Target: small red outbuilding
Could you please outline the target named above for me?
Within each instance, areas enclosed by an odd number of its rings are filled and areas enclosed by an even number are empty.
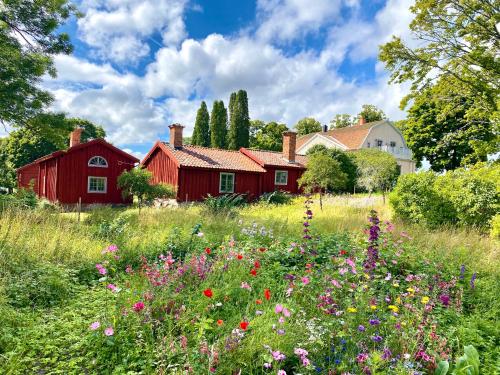
[[[209,195],[214,196],[233,193],[246,194],[249,200],[257,199],[262,193],[280,190],[296,193],[299,191],[297,180],[305,169],[305,163],[306,157],[295,155],[295,133],[289,132],[284,134],[284,153],[243,149],[235,151],[188,145],[182,145],[182,126],[174,123],[170,127],[170,143],[165,143],[158,140],[153,147],[142,161],[142,165],[153,173],[153,183],[166,183],[177,187],[177,201],[200,201]]]
[[[38,159],[31,163],[17,169],[17,180],[19,188],[28,188],[31,184],[37,196],[45,198],[53,202],[58,202],[62,204],[77,204],[80,200],[84,204],[113,204],[130,203],[129,199],[123,199],[121,192],[117,185],[117,178],[123,171],[132,169],[139,160],[133,156],[119,149],[102,139],[97,139],[84,143],[80,143],[82,129],[76,129],[70,135],[70,147],[66,150],[57,151]]]

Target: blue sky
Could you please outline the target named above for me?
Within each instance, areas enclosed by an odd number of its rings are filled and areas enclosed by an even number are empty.
[[[397,106],[408,87],[387,84],[388,74],[377,60],[378,46],[396,35],[407,38],[411,14],[408,10],[411,0],[378,1],[344,0],[203,0],[82,0],[77,3],[84,17],[72,20],[61,29],[68,32],[75,47],[73,55],[55,57],[58,78],[45,80],[44,85],[55,95],[53,109],[66,112],[70,115],[88,118],[104,127],[111,142],[140,156],[144,155],[157,138],[166,139],[168,124],[178,121],[186,126],[186,136],[192,131],[196,110],[203,99],[211,107],[213,100],[222,99],[226,104],[232,91],[244,88],[248,92],[251,118],[284,122],[291,128],[301,118],[311,116],[326,124],[338,113],[356,114],[364,103],[376,104],[395,120],[405,117]]]

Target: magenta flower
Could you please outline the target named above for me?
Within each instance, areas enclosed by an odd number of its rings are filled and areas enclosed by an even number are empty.
[[[274,359],[274,360],[278,361],[282,361],[286,359],[286,356],[282,353],[279,351],[272,351],[271,353]]]
[[[107,288],[114,292],[116,292],[118,288],[117,289],[116,285],[110,283],[110,284],[107,285]]]
[[[92,323],[89,328],[94,331],[100,328],[100,322],[98,321],[96,321]]]
[[[283,308],[283,312],[282,310],[284,316],[286,317],[290,317],[291,313],[290,312],[287,308]]]
[[[331,282],[335,287],[339,288],[343,287],[341,285],[337,280],[333,279]]]
[[[109,326],[111,327],[107,327],[104,331],[104,334],[107,336],[112,336],[114,335],[114,331],[113,327]]]
[[[106,275],[107,273],[107,271],[105,267],[101,264],[96,264],[96,268],[101,275]]]
[[[307,277],[305,276],[301,278],[302,283],[305,285],[309,284],[310,283],[310,279]]]
[[[283,370],[279,370],[277,373],[277,375],[287,375],[285,371]]]
[[[138,301],[140,302],[136,302],[133,306],[133,310],[136,312],[139,312],[143,310],[145,306],[143,302],[142,301]]]
[[[280,313],[283,311],[283,306],[281,304],[277,304],[275,308],[275,313],[279,314]]]

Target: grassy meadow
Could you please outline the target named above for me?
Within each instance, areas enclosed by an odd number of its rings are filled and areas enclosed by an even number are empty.
[[[479,350],[481,373],[492,374],[499,368],[499,242],[472,230],[445,228],[432,231],[391,221],[391,212],[380,196],[360,197],[328,197],[321,212],[316,200],[308,205],[312,213],[306,216],[303,197],[285,205],[254,204],[239,209],[231,215],[212,215],[199,205],[185,205],[175,208],[116,209],[104,208],[82,213],[79,223],[76,214],[45,210],[6,210],[0,214],[0,328],[0,372],[8,374],[152,373],[169,374],[250,374],[433,373],[442,359],[454,363],[468,344]],[[376,210],[380,221],[367,221],[372,209]]]

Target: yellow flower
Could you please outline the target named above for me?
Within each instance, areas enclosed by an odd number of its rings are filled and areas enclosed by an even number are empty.
[[[347,311],[353,313],[357,312],[357,309],[353,307],[349,307],[348,309],[347,307]]]
[[[396,283],[391,284],[395,287],[399,287],[399,285],[400,284]]]
[[[393,305],[389,305],[388,308],[392,311],[396,313],[400,310],[399,309],[397,306]]]
[[[412,288],[410,287],[406,289],[408,290],[407,291],[411,293],[414,293],[416,291]]]
[[[421,301],[423,304],[427,304],[429,302],[430,298],[426,296],[422,297]]]
[[[364,272],[364,276],[366,279],[370,279],[370,278],[369,274],[365,273]]]
[[[396,298],[396,302],[397,304],[401,304],[401,298],[399,296]]]
[[[370,305],[371,310],[376,310],[377,308],[377,306],[375,305]]]

